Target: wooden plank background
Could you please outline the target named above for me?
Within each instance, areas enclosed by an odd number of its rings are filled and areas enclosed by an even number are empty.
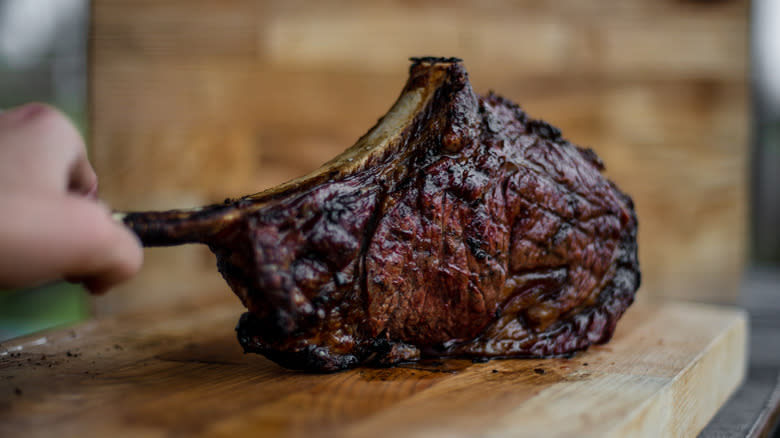
[[[225,0],[93,0],[91,43],[91,153],[99,174],[102,196],[116,209],[149,209],[193,206],[257,191],[306,173],[353,143],[391,106],[406,78],[409,56],[434,55],[463,57],[477,93],[494,90],[520,104],[528,113],[557,125],[570,141],[594,148],[606,163],[608,174],[635,199],[640,220],[640,260],[644,276],[642,294],[716,301],[733,301],[745,254],[748,114],[747,79],[747,0],[629,0],[491,1],[367,2],[348,0],[326,2]],[[198,291],[227,291],[205,247],[150,249],[142,275],[95,303],[99,312],[104,313],[174,302]]]

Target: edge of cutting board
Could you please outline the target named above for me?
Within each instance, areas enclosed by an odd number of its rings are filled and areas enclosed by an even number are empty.
[[[698,357],[648,400],[640,409],[618,426],[610,436],[625,437],[695,436],[701,431],[745,379],[747,364],[748,316],[745,310],[688,303],[679,303],[680,310],[685,310],[687,306],[716,315],[722,315],[725,321],[729,321],[724,331],[717,335]]]
[[[547,385],[512,409],[505,409],[493,400],[490,408],[483,408],[492,418],[487,422],[469,417],[470,413],[485,415],[479,405],[484,400],[468,400],[458,403],[459,393],[472,384],[481,384],[465,373],[400,403],[394,408],[355,424],[343,437],[371,436],[375,438],[395,436],[422,437],[438,436],[537,437],[679,437],[696,436],[742,382],[746,373],[748,319],[746,311],[729,307],[674,301],[639,303],[630,309],[612,342],[604,346],[596,346],[577,358],[577,362],[591,362],[586,372],[579,368],[565,374],[564,380]],[[429,415],[440,416],[448,410],[453,411],[446,424],[428,420]],[[518,391],[533,391],[532,385],[518,384]],[[667,328],[673,333],[662,333]]]

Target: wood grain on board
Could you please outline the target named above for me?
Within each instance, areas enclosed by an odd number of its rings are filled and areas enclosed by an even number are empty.
[[[722,307],[674,302],[640,303],[629,309],[611,342],[567,359],[501,360],[479,363],[457,359],[408,364],[393,368],[361,368],[334,374],[308,374],[286,370],[258,355],[243,355],[232,328],[242,308],[236,302],[223,300],[192,303],[173,312],[155,311],[95,320],[74,328],[48,332],[0,345],[0,436],[59,436],[254,436],[309,437],[550,436],[618,437],[696,436],[741,381],[745,371],[746,317],[743,312]]]

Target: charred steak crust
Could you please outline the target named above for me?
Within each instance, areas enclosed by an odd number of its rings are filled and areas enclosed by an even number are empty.
[[[631,199],[600,173],[605,167],[593,151],[569,143],[553,125],[531,118],[516,105],[498,95],[476,96],[459,58],[412,58],[409,80],[394,108],[351,148],[310,175],[265,192],[197,210],[127,214],[123,219],[149,246],[197,242],[207,243],[216,255],[220,272],[247,308],[236,329],[243,350],[262,354],[285,367],[317,371],[333,371],[365,364],[387,365],[427,357],[542,357],[566,355],[609,340],[621,315],[632,302],[641,281],[637,255],[637,220]]]

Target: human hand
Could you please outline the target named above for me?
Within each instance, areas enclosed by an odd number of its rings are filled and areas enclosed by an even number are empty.
[[[143,255],[138,239],[127,229],[113,220],[108,208],[97,201],[97,176],[88,162],[82,138],[70,121],[57,110],[43,104],[30,104],[0,113],[0,287],[28,287],[62,279],[82,283],[91,293],[103,293],[112,286],[131,277],[140,269]]]

